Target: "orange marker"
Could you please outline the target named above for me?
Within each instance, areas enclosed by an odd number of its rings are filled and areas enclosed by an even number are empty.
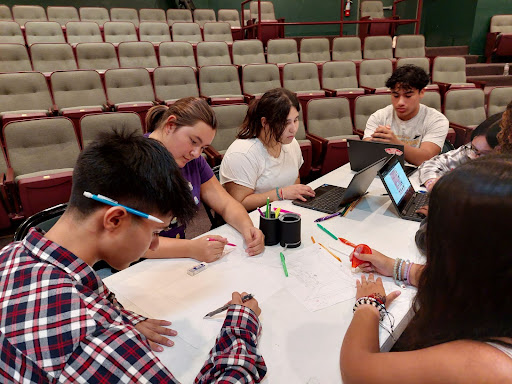
[[[339,237],[337,238],[343,243],[347,245],[355,248],[356,246],[357,245],[343,238]]]

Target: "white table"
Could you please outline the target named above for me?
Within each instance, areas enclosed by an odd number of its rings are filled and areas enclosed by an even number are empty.
[[[339,352],[344,335],[352,319],[353,298],[311,313],[290,291],[290,279],[285,277],[279,259],[280,245],[266,247],[264,254],[249,259],[242,250],[242,238],[231,226],[225,225],[210,232],[226,236],[229,241],[238,245],[237,249],[220,260],[209,265],[208,269],[192,277],[187,274],[187,269],[198,263],[194,259],[146,260],[105,279],[107,285],[126,308],[153,318],[164,318],[173,322],[172,328],[178,331],[174,346],[156,355],[182,383],[192,382],[205,360],[223,320],[223,315],[213,320],[203,320],[204,314],[226,303],[233,290],[252,292],[258,300],[262,311],[260,318],[263,329],[258,346],[269,369],[264,383],[342,383],[339,368]],[[414,243],[414,236],[420,224],[400,219],[395,212],[380,180],[376,178],[369,189],[369,194],[345,217],[332,219],[321,223],[338,236],[346,238],[357,244],[364,243],[390,256],[424,263]],[[333,239],[319,229],[313,221],[324,214],[295,206],[290,201],[274,202],[273,206],[300,213],[302,218],[302,245],[295,249],[288,249],[284,252],[288,263],[292,262],[295,253],[312,244],[311,235],[318,242],[349,254],[351,248]],[[399,335],[406,326],[411,314],[410,305],[416,288],[404,288],[399,299],[388,308],[395,318],[395,335]],[[347,187],[353,174],[348,164],[309,184],[314,188],[324,183]],[[380,334],[381,350],[388,351],[393,344],[392,338],[381,327]],[[256,226],[260,223],[256,210],[250,215]],[[345,267],[349,266],[348,257],[338,252]],[[383,278],[391,286],[392,278]],[[414,176],[411,181],[417,186]]]

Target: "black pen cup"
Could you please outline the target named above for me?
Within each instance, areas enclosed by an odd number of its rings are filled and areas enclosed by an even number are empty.
[[[275,213],[271,211],[269,219],[264,216],[260,215],[260,220],[259,229],[261,230],[265,237],[264,243],[266,246],[270,246],[278,244],[280,239],[280,231],[279,220],[275,218]]]
[[[292,213],[288,213],[279,216],[280,238],[280,246],[287,248],[295,248],[300,246],[301,242],[301,218],[299,215]]]

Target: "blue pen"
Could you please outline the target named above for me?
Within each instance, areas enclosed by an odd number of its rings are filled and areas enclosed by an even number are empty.
[[[335,217],[341,215],[341,212],[336,212],[336,213],[326,216],[319,218],[313,221],[316,222],[321,222]]]
[[[159,223],[164,224],[164,222],[158,218],[154,216],[147,214],[120,204],[116,201],[107,197],[100,195],[95,195],[89,192],[85,191],[82,194],[86,197],[105,204],[113,206],[117,206],[125,208],[127,212],[131,213],[133,214],[147,219]]]

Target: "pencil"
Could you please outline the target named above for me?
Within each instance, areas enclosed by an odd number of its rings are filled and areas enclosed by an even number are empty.
[[[313,236],[311,236],[311,239],[314,245],[315,241],[315,240]]]
[[[336,259],[341,263],[342,261],[340,258],[335,255],[324,246],[323,244],[319,243],[318,244],[323,248]]]

